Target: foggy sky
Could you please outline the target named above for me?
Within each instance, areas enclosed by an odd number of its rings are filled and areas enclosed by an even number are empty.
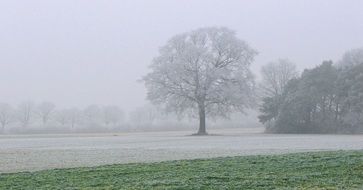
[[[2,0],[0,4],[0,102],[16,104],[24,100],[51,101],[62,107],[73,106],[83,107],[89,104],[115,104],[126,110],[131,110],[146,103],[145,97],[146,92],[142,83],[136,81],[146,74],[153,57],[157,56],[158,50],[173,35],[201,27],[212,26],[225,26],[235,30],[240,38],[246,41],[259,52],[252,67],[256,73],[262,65],[279,58],[288,58],[297,64],[299,69],[315,66],[327,59],[338,60],[346,50],[363,46],[363,0],[289,1],[266,1],[198,0],[119,1],[65,0],[51,1],[47,0],[41,1],[34,0],[30,1]]]

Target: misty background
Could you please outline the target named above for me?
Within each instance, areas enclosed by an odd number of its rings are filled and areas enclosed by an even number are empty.
[[[66,1],[0,1],[0,71],[1,101],[16,104],[26,100],[32,100],[36,102],[51,101],[59,107],[77,106],[82,107],[92,104],[117,105],[128,112],[147,103],[145,98],[146,92],[143,84],[136,81],[148,72],[148,66],[160,47],[173,35],[204,26],[224,26],[235,30],[238,37],[245,40],[260,53],[251,67],[257,76],[261,66],[280,57],[289,59],[297,65],[299,70],[317,65],[327,59],[338,60],[346,50],[360,47],[363,42],[363,2],[358,0],[344,1],[205,1],[78,1],[64,0]]]
[[[299,72],[307,68],[312,68],[327,60],[339,61],[346,51],[361,47],[363,43],[363,2],[358,0],[344,1],[216,1],[180,1],[176,0],[170,1],[65,1],[0,1],[0,21],[1,25],[0,36],[0,102],[8,104],[17,110],[17,120],[24,120],[20,123],[10,116],[9,125],[5,130],[16,132],[28,132],[23,128],[29,125],[57,132],[57,127],[66,126],[70,128],[93,128],[100,131],[120,129],[141,129],[155,130],[152,125],[165,129],[195,127],[195,122],[189,119],[181,120],[175,114],[163,115],[146,100],[146,89],[140,79],[150,71],[148,67],[157,55],[159,48],[175,35],[203,27],[227,27],[235,31],[238,38],[244,40],[259,53],[250,67],[259,82],[261,67],[280,58],[289,60],[296,65]],[[247,111],[248,115],[234,114],[231,121],[223,120],[219,123],[212,120],[207,124],[211,127],[220,126],[263,126],[258,120],[256,110]],[[31,118],[27,119],[27,107],[31,108]],[[24,115],[19,119],[19,109]]]

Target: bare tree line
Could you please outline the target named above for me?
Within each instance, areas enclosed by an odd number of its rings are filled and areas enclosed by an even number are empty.
[[[48,102],[44,102],[37,104],[31,101],[25,101],[15,106],[13,106],[7,103],[0,103],[0,117],[1,131],[4,132],[6,128],[11,125],[24,128],[24,129],[35,126],[50,127],[58,126],[73,129],[80,126],[107,127],[114,127],[122,124],[125,120],[125,114],[120,107],[113,105],[106,106],[90,105],[83,109],[75,108],[77,107],[72,108],[58,109],[54,103]]]
[[[116,106],[108,106],[90,105],[84,108],[59,108],[54,104],[50,102],[42,102],[38,104],[31,101],[25,101],[16,105],[11,105],[7,103],[0,103],[0,134],[52,133],[97,132],[115,132],[138,131],[182,130],[189,130],[194,128],[195,117],[181,117],[172,112],[167,112],[159,107],[152,105],[146,105],[136,108],[129,112],[125,112]],[[235,113],[232,120],[214,120],[209,122],[210,127],[214,128],[229,127],[247,127],[259,125],[255,119]]]
[[[12,105],[7,103],[0,103],[0,134],[11,133],[51,133],[74,132],[91,132],[126,131],[135,131],[170,130],[174,130],[190,128],[189,120],[183,120],[174,114],[165,112],[156,106],[150,105],[146,105],[136,108],[126,114],[120,107],[114,105],[104,106],[93,104],[81,109],[76,107],[68,108],[58,108],[53,102],[42,102],[37,104],[32,101],[25,101],[16,105]]]

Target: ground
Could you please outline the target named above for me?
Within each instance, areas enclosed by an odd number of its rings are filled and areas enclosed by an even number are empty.
[[[30,173],[29,172],[10,174],[0,174],[0,189],[255,189],[363,189],[363,151],[338,151],[336,152],[326,152],[300,153],[283,155],[253,156],[218,158],[199,160],[170,161],[161,163],[113,165],[88,168],[60,169],[42,171]]]
[[[46,169],[94,166],[110,164],[131,163],[149,162],[201,158],[208,158],[228,156],[272,154],[328,150],[356,150],[363,149],[363,135],[289,135],[263,134],[263,129],[259,128],[248,128],[244,129],[230,129],[210,130],[208,133],[217,135],[205,136],[190,136],[194,131],[154,132],[134,133],[100,134],[54,135],[0,136],[0,173],[16,172],[23,171],[34,171]]]

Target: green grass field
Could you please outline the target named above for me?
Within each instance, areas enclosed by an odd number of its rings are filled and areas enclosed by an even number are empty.
[[[159,163],[145,164],[131,164],[115,165],[86,168],[62,169],[49,170],[29,173],[0,174],[0,189],[363,189],[363,151],[338,151],[334,152],[300,153],[293,154],[262,156],[248,156],[182,161],[172,161]]]

